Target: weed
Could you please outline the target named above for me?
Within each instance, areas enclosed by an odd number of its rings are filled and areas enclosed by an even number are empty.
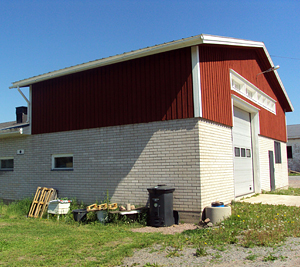
[[[218,259],[222,258],[222,255],[220,253],[216,253],[215,256],[216,259]]]
[[[196,251],[195,256],[198,257],[207,256],[208,254],[206,249],[201,247],[197,248]]]
[[[282,256],[282,255],[279,257],[281,261],[287,261],[285,260],[289,257],[285,256]]]
[[[246,260],[255,261],[257,259],[258,255],[252,254],[250,256],[249,254],[246,258]]]
[[[169,250],[168,255],[167,253],[166,257],[179,257],[183,255],[179,253],[179,249],[175,249],[173,250]]]
[[[26,199],[16,201],[6,205],[1,201],[0,204],[0,208],[1,214],[2,214],[8,218],[18,218],[23,217],[28,215],[32,201],[32,198],[24,198]]]
[[[159,267],[162,266],[156,263],[151,263],[153,264],[149,263],[145,263],[147,264],[143,265],[143,267]]]
[[[226,251],[226,247],[224,245],[216,247],[217,250],[222,251]]]
[[[273,255],[270,253],[270,254],[264,257],[263,260],[265,262],[270,261],[274,261],[278,259],[278,257]]]

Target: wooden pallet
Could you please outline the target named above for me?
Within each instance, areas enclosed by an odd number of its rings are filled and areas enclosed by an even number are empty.
[[[32,217],[36,218],[40,217],[40,219],[43,215],[48,206],[49,202],[50,201],[56,198],[57,194],[55,189],[52,188],[38,187],[34,198],[29,212],[28,217]]]

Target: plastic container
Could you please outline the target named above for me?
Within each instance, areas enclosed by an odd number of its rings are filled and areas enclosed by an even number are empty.
[[[159,185],[152,188],[148,188],[150,203],[150,225],[155,227],[159,227],[170,226],[174,224],[173,205],[173,193],[175,189],[176,188],[171,188],[164,185]]]
[[[108,218],[108,212],[105,210],[100,210],[95,213],[97,213],[97,217],[100,222],[104,224],[107,222]]]
[[[49,202],[48,209],[48,213],[53,214],[67,214],[69,212],[70,204],[70,200],[69,202],[67,201],[53,200]]]
[[[212,202],[211,205],[213,207],[224,207],[224,203],[222,202]]]
[[[77,209],[72,211],[73,213],[74,220],[78,222],[82,222],[86,220],[87,218],[87,210],[85,209]]]

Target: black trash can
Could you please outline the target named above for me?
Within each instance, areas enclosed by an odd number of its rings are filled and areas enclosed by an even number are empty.
[[[72,211],[73,213],[74,220],[78,222],[84,222],[87,218],[87,210],[85,209],[77,209]]]
[[[150,225],[156,227],[170,226],[174,224],[173,207],[173,193],[175,190],[175,188],[172,188],[165,185],[159,185],[152,188],[148,188],[150,203]]]

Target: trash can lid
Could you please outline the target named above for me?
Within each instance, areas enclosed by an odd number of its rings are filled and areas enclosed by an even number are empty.
[[[86,212],[87,214],[87,210],[85,209],[76,209],[71,212],[76,213],[85,213]]]
[[[167,185],[158,185],[152,188],[148,188],[146,189],[150,192],[156,191],[168,193],[166,192],[174,192],[175,190],[175,188],[166,186]]]

